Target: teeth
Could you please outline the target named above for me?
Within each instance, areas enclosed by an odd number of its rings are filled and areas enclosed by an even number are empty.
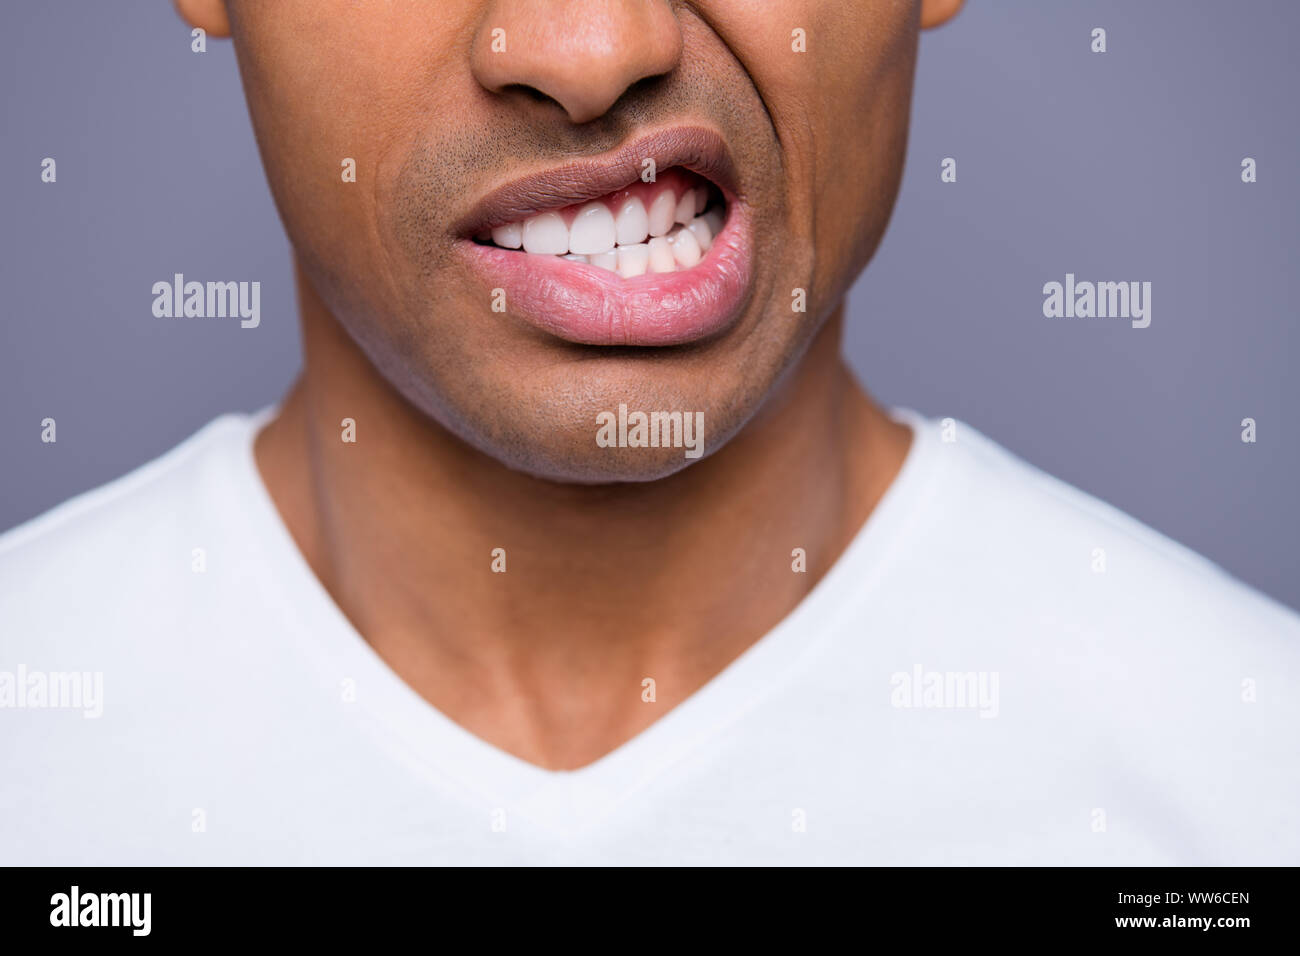
[[[617,250],[617,262],[619,274],[625,278],[629,278],[642,275],[647,271],[649,265],[650,251],[648,243],[620,246]]]
[[[491,229],[491,238],[495,244],[504,248],[517,249],[522,246],[522,226],[517,222]]]
[[[712,243],[712,233],[708,224],[705,219],[701,217],[693,220],[686,228],[694,235],[701,251],[707,251],[710,247]]]
[[[672,244],[672,253],[676,263],[683,268],[690,268],[699,262],[702,254],[700,246],[693,232],[685,228],[677,232]]]
[[[710,201],[710,189],[697,186],[676,197],[670,187],[656,193],[648,208],[640,197],[628,197],[616,211],[602,200],[593,200],[576,209],[556,210],[539,213],[524,220],[490,229],[490,239],[498,247],[561,258],[618,273],[623,278],[693,269],[704,257],[725,225],[725,212],[718,203]],[[487,242],[489,233],[485,230],[474,238]]]
[[[647,212],[643,203],[639,198],[630,197],[620,209],[616,218],[616,241],[619,246],[643,243],[649,234],[649,222]]]
[[[687,224],[695,217],[696,191],[688,188],[683,194],[675,207],[674,222],[683,225]]]
[[[568,252],[590,255],[604,253],[612,250],[615,244],[615,219],[606,205],[598,200],[583,205],[574,219],[568,235]]]
[[[524,221],[522,241],[525,252],[536,254],[562,255],[569,252],[569,231],[565,226],[563,218],[557,212],[544,212]]]
[[[590,264],[604,268],[610,271],[617,271],[618,267],[618,253],[613,249],[602,253],[590,256]]]
[[[664,190],[655,197],[648,211],[648,231],[650,236],[655,237],[663,236],[668,233],[674,223],[674,217],[676,206],[676,202],[670,190]]]
[[[713,237],[716,237],[722,230],[724,223],[723,214],[716,208],[712,208],[702,216],[703,220],[708,226]]]
[[[676,271],[675,259],[672,250],[672,245],[665,237],[655,237],[648,242],[649,258],[649,271],[653,273],[666,273]]]

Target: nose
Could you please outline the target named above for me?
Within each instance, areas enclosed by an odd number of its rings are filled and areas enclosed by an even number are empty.
[[[683,36],[668,0],[490,0],[478,25],[471,56],[471,67],[478,84],[494,94],[518,87],[528,88],[558,103],[573,124],[586,123],[603,115],[637,81],[671,72],[680,62]]]

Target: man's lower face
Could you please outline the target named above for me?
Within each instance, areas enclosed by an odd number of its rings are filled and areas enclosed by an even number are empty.
[[[709,457],[750,420],[808,346],[882,232],[898,181],[911,73],[909,18],[897,13],[875,59],[845,61],[828,32],[820,64],[791,50],[786,13],[818,19],[800,3],[780,15],[719,3],[672,9],[683,42],[669,71],[634,82],[599,115],[576,124],[565,109],[568,76],[520,74],[518,86],[539,83],[546,95],[486,86],[472,59],[478,42],[418,4],[335,13],[352,26],[339,63],[305,55],[292,15],[252,5],[235,22],[241,66],[269,178],[303,271],[331,313],[390,383],[418,410],[509,467],[558,481],[651,481]],[[354,157],[358,182],[323,184],[316,168],[337,168],[338,157]],[[857,103],[835,102],[846,76],[859,89]],[[515,44],[548,42],[516,30]],[[835,114],[854,109],[854,126]]]
[[[726,137],[696,111],[691,126],[671,123],[638,130],[613,149],[557,163],[523,159],[501,184],[479,193],[450,219],[410,229],[411,218],[394,219],[393,244],[402,250],[410,278],[403,300],[403,351],[386,350],[392,327],[373,330],[371,357],[392,382],[414,372],[421,386],[405,394],[454,433],[511,467],[553,480],[588,482],[652,480],[671,474],[715,452],[752,416],[781,370],[794,360],[819,323],[809,308],[795,309],[790,289],[811,287],[809,243],[789,244],[778,212],[786,207],[775,148],[767,150],[773,177],[757,191],[744,185]],[[398,188],[404,195],[425,195],[434,156],[423,152],[398,175]],[[764,196],[763,214],[754,212],[754,195]],[[401,201],[391,208],[418,208]]]

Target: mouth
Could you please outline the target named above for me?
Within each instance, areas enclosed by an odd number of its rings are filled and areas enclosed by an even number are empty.
[[[584,203],[532,213],[529,217],[484,230],[474,237],[477,243],[530,255],[559,256],[568,261],[594,265],[628,279],[649,273],[660,274],[690,269],[698,264],[725,223],[726,203],[720,192],[708,180],[679,167],[671,167],[651,183],[638,182]]]
[[[494,311],[505,312],[565,341],[590,345],[670,346],[698,341],[724,331],[738,319],[751,289],[751,241],[747,208],[737,194],[733,162],[720,135],[702,128],[674,128],[638,139],[610,153],[518,179],[488,194],[455,228],[458,252],[487,285]]]

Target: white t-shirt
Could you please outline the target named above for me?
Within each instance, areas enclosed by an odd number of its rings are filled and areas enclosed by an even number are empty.
[[[452,723],[404,684],[354,631],[302,559],[259,478],[250,446],[265,415],[220,417],[164,457],[0,537],[0,864],[1300,864],[1300,618],[1121,513],[1033,469],[961,423],[948,443],[938,423],[899,411],[918,433],[901,473],[840,561],[788,617],[697,693],[597,763],[573,772],[547,772],[500,751]]]

